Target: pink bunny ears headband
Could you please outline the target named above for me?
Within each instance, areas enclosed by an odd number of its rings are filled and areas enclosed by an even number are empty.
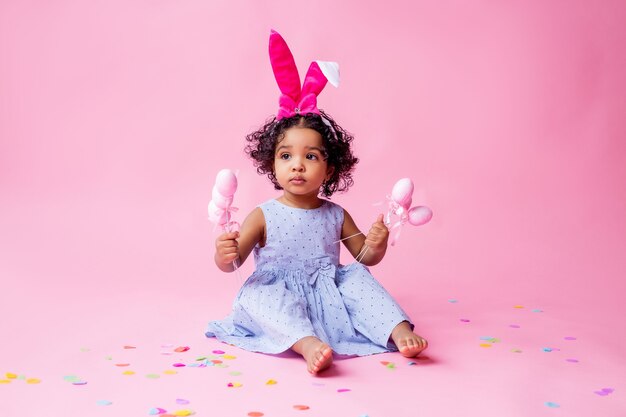
[[[279,108],[276,118],[279,120],[286,117],[291,117],[300,114],[304,115],[308,113],[320,114],[317,105],[317,97],[325,87],[328,81],[337,88],[339,84],[339,67],[336,62],[320,61],[312,61],[301,87],[299,74],[292,54],[283,38],[276,31],[271,30],[269,41],[269,54],[273,72],[281,93],[279,100]]]

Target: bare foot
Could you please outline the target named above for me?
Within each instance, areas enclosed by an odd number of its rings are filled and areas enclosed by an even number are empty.
[[[312,374],[316,374],[328,368],[332,363],[332,349],[326,344],[316,337],[312,336],[308,336],[299,340],[292,346],[292,350],[303,356],[307,363],[308,371]]]
[[[392,332],[391,337],[402,355],[409,358],[415,357],[428,347],[428,342],[424,339],[413,332],[408,322],[403,321],[394,328]]]

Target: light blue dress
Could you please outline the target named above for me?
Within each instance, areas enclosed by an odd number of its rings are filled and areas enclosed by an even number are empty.
[[[206,335],[250,351],[275,354],[288,350],[295,342],[306,336],[316,336],[329,345],[338,354],[360,356],[398,350],[389,338],[393,328],[402,321],[411,321],[387,291],[377,282],[364,264],[339,265],[340,239],[344,215],[343,208],[325,199],[319,208],[305,209],[289,207],[273,199],[259,205],[265,218],[267,235],[265,247],[257,246],[253,249],[256,269],[243,285],[235,299],[232,311],[225,319],[209,322]]]

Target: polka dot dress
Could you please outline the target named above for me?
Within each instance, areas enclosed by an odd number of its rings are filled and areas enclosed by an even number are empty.
[[[330,345],[337,354],[361,356],[397,350],[389,339],[392,329],[399,323],[409,318],[383,287],[377,282],[364,265],[356,262],[347,266],[339,265],[340,238],[343,221],[343,208],[327,200],[317,209],[300,209],[287,206],[274,199],[260,205],[265,218],[267,234],[266,246],[253,248],[256,269],[243,285],[234,301],[232,313],[224,319],[210,322],[206,335],[247,350],[266,353],[279,353],[289,349],[295,342],[306,336],[316,336]]]

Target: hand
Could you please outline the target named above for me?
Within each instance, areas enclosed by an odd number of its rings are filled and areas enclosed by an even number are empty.
[[[387,246],[389,231],[387,227],[383,222],[384,214],[379,214],[375,223],[373,223],[371,228],[366,237],[364,243],[372,250],[376,252],[385,251]]]
[[[224,233],[216,238],[216,250],[215,259],[218,264],[226,265],[230,264],[239,257],[238,246],[238,241],[236,240],[239,236],[239,232],[228,232]]]

